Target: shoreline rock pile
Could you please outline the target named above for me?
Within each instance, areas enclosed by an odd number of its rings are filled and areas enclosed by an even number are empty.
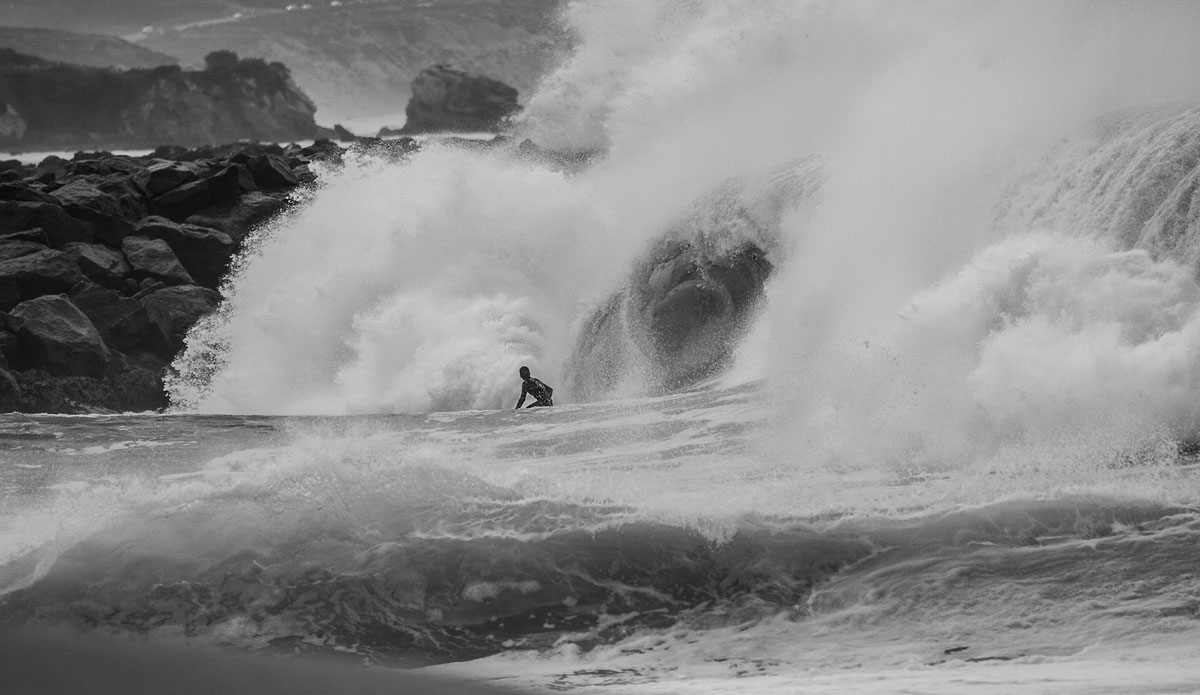
[[[310,147],[246,144],[191,150],[164,147],[144,157],[79,152],[71,161],[52,156],[36,165],[0,161],[0,412],[78,412],[155,410],[168,405],[161,381],[167,367],[182,347],[187,330],[220,303],[220,282],[251,231],[289,206],[295,188],[316,180],[308,165],[317,160],[339,160],[343,150],[331,141],[319,141]]]

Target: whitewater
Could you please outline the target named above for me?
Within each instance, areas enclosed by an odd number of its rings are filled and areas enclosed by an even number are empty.
[[[1184,693],[1200,691],[1200,47],[1200,6],[1185,2],[853,3],[611,0],[567,3],[560,19],[573,47],[530,97],[509,143],[430,141],[404,162],[348,153],[283,217],[258,230],[223,287],[223,306],[193,329],[168,381],[174,407],[168,414],[0,415],[0,682],[0,692],[53,692],[111,678],[113,692],[150,692],[144,678],[187,673],[183,692],[264,692],[291,677],[287,692],[422,690],[611,693]],[[555,388],[556,407],[515,411],[521,364]],[[668,310],[644,312],[644,298],[662,290]],[[671,257],[693,252],[692,274],[674,272]],[[698,324],[680,345],[660,332]]]

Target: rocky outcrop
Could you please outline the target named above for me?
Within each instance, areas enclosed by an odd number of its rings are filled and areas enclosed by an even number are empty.
[[[318,158],[337,162],[343,151],[331,142],[322,142],[310,147],[247,144],[200,150],[164,149],[142,158],[83,152],[70,161],[50,157],[40,165],[12,168],[18,178],[0,185],[0,410],[55,412],[156,409],[167,405],[161,380],[193,323],[219,306],[221,281],[250,231],[286,207],[297,184],[313,180],[307,165]],[[151,213],[169,211],[170,217]]]
[[[680,220],[665,231],[636,263],[626,283],[595,309],[579,331],[569,369],[572,393],[581,398],[600,398],[612,392],[631,374],[656,390],[670,391],[690,386],[722,369],[728,362],[757,305],[775,264],[770,260],[779,247],[779,228],[784,214],[816,195],[819,180],[816,161],[798,160],[773,171],[733,178],[696,202]]]
[[[496,80],[446,65],[439,64],[422,70],[412,82],[412,95],[406,109],[406,122],[401,132],[410,133],[441,132],[498,132],[503,129],[507,120],[519,110],[517,90]]]
[[[232,60],[211,61],[205,70],[187,71],[173,65],[144,69],[120,70],[54,63],[0,49],[0,101],[5,105],[0,114],[0,148],[28,150],[95,148],[148,149],[164,143],[190,147],[242,140],[282,142],[324,137],[328,133],[314,122],[315,106],[295,85],[286,66],[257,59],[241,59],[227,51]]]
[[[467,71],[484,73],[529,94],[558,59],[571,37],[557,28],[556,16],[561,0],[457,0],[453,2],[342,2],[335,7],[326,2],[300,3],[295,11],[254,17],[240,22],[192,25],[148,34],[140,45],[179,56],[185,63],[199,63],[207,53],[219,47],[286,63],[300,88],[317,103],[319,120],[330,124],[354,117],[400,113],[409,99],[412,81],[423,68],[450,60]]]
[[[111,353],[89,318],[63,295],[48,295],[22,302],[8,314],[7,325],[16,334],[19,346],[26,359],[42,366],[52,376],[101,376],[111,360]]]

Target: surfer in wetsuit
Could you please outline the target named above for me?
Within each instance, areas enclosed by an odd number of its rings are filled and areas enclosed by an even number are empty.
[[[529,368],[521,365],[519,372],[523,382],[521,395],[514,409],[520,409],[528,396],[532,396],[535,401],[527,407],[546,406],[552,406],[553,389],[538,379],[531,376]]]

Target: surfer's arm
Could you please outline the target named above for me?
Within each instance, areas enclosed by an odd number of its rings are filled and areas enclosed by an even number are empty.
[[[520,409],[526,398],[528,390],[526,385],[523,383],[522,387],[522,391],[519,399],[516,404],[515,409]]]

